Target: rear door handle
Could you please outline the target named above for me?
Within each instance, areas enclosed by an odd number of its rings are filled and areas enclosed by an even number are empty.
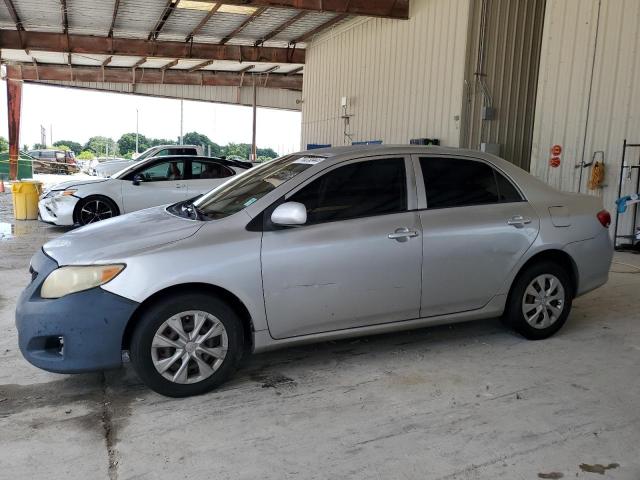
[[[178,184],[177,183],[176,188],[185,188],[188,186],[185,184]]]
[[[410,238],[416,237],[419,235],[417,231],[411,230],[406,227],[396,229],[394,233],[388,234],[388,238],[395,240],[399,242],[406,242]]]
[[[525,217],[521,215],[515,215],[507,220],[507,224],[513,226],[517,228],[521,228],[525,225],[531,223],[532,219],[528,217]]]

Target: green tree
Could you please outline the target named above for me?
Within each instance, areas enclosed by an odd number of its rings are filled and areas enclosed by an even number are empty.
[[[46,145],[39,143],[35,143],[33,147],[34,150],[38,150],[45,149],[48,147]]]
[[[89,150],[93,152],[98,156],[105,156],[107,153],[107,146],[108,148],[108,153],[110,156],[118,153],[118,146],[116,142],[112,139],[107,137],[101,136],[95,136],[90,138],[84,146],[82,150]]]
[[[95,155],[93,151],[88,150],[84,150],[78,154],[76,158],[82,160],[91,160],[95,158]]]
[[[82,151],[82,146],[80,143],[69,140],[61,140],[54,142],[53,145],[55,147],[67,146],[69,149],[75,153],[78,153]]]
[[[122,155],[133,153],[136,151],[136,133],[124,133],[117,142],[119,151]],[[138,151],[141,152],[149,148],[150,144],[149,139],[143,135],[138,135]]]
[[[168,145],[175,145],[178,143],[177,142],[173,140],[161,139],[149,139],[149,146]]]
[[[210,148],[212,156],[219,156],[223,155],[223,148],[211,140],[205,135],[197,132],[187,132],[183,137],[183,144],[192,145],[203,146],[205,155],[209,153],[209,146]]]
[[[65,151],[69,151],[72,150],[68,146],[63,144],[60,144],[52,146],[59,150]]]
[[[247,159],[250,157],[251,149],[251,145],[243,143],[242,144],[230,143],[222,148],[223,155],[227,157],[233,157],[231,156],[239,157],[243,159]]]
[[[0,152],[3,152],[9,149],[9,144],[8,140],[4,137],[0,136]]]
[[[270,148],[257,148],[257,155],[259,158],[262,157],[269,159],[277,158],[279,156],[277,152]]]
[[[23,147],[23,149],[22,150],[26,152],[27,150],[28,152],[29,148],[28,144],[24,144]]]

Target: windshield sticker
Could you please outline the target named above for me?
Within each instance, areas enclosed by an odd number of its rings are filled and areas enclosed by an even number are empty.
[[[257,200],[257,198],[251,198],[243,204],[245,205],[243,206],[247,207],[256,202]]]
[[[325,160],[327,158],[325,157],[302,157],[291,163],[296,164],[305,164],[314,165],[319,163]]]

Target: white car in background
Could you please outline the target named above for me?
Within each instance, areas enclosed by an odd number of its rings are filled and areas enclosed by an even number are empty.
[[[58,184],[44,191],[38,204],[40,219],[45,222],[61,226],[84,225],[123,214],[159,205],[174,203],[196,197],[211,190],[232,177],[250,168],[249,164],[212,157],[192,156],[166,156],[148,158],[123,169],[109,178],[71,180]]]
[[[101,162],[88,172],[92,175],[103,177],[109,177],[126,167],[133,165],[148,158],[175,155],[203,156],[203,151],[202,147],[194,145],[160,145],[151,147],[140,154],[134,159],[129,160],[120,158]]]
[[[129,162],[127,159],[118,157],[97,157],[90,160],[85,160],[82,166],[81,171],[90,175],[96,175],[96,168],[100,165],[104,163],[112,163],[117,164],[121,162]],[[119,169],[123,169],[126,164],[127,163],[122,163],[123,166]]]

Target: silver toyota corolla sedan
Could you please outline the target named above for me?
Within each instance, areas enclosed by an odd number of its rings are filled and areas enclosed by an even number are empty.
[[[528,339],[543,339],[557,332],[566,321],[574,298],[606,283],[613,250],[608,229],[610,218],[597,197],[560,193],[510,163],[476,151],[414,146],[337,148],[309,151],[276,159],[237,176],[201,197],[168,206],[151,208],[74,230],[44,245],[31,261],[32,282],[21,295],[16,314],[20,349],[29,362],[48,371],[70,373],[112,368],[121,365],[122,351],[128,350],[135,370],[149,387],[164,395],[179,397],[208,392],[229,377],[246,351],[258,352],[296,344],[501,316],[506,324]]]

